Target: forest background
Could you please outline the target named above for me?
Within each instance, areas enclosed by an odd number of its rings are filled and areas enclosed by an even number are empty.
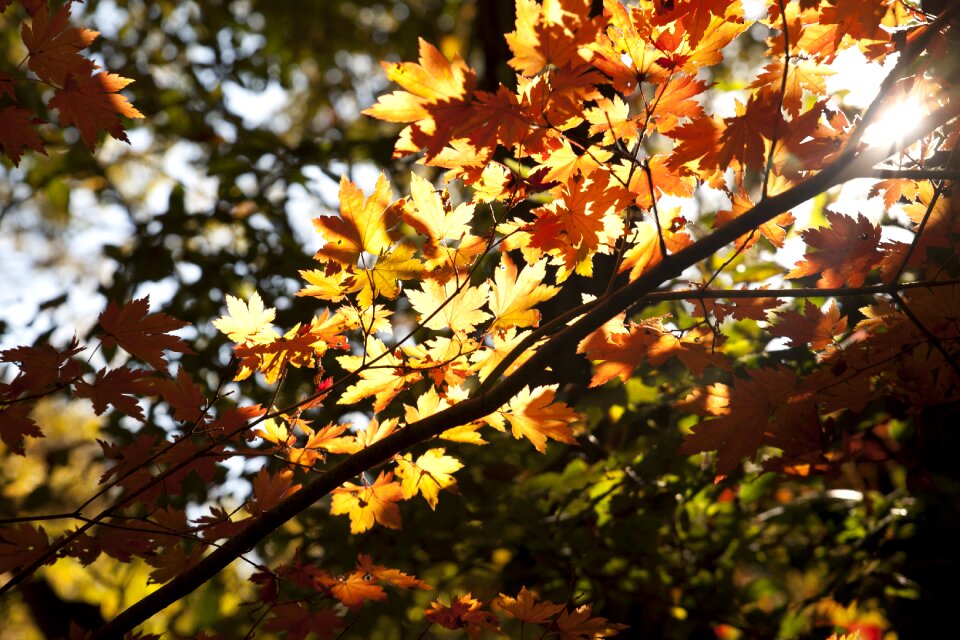
[[[916,186],[877,187],[877,177],[812,194],[783,227],[747,250],[721,250],[669,284],[684,290],[719,272],[716,289],[758,284],[830,288],[832,294],[778,297],[752,311],[688,295],[665,295],[634,316],[642,330],[725,342],[691,360],[618,357],[602,345],[562,350],[530,387],[556,384],[560,421],[574,426],[544,449],[488,431],[492,446],[444,443],[462,465],[438,501],[405,503],[402,529],[380,526],[359,533],[351,520],[311,508],[288,522],[249,555],[146,623],[145,631],[237,635],[330,630],[331,636],[397,638],[446,633],[423,610],[471,593],[503,619],[461,624],[473,633],[500,623],[511,638],[523,631],[498,594],[520,597],[523,587],[574,612],[581,605],[642,637],[825,637],[833,632],[911,637],[950,614],[949,591],[940,587],[960,566],[953,542],[960,531],[956,494],[957,314],[956,208],[949,192],[956,123],[886,166]],[[477,70],[476,91],[516,85],[506,33],[521,30],[513,2],[90,2],[72,5],[72,23],[101,31],[83,51],[109,72],[136,81],[123,91],[144,119],[123,120],[129,144],[102,136],[94,153],[82,129],[37,122],[45,154],[29,143],[21,159],[6,145],[0,184],[0,266],[8,282],[0,295],[5,392],[49,344],[66,351],[73,336],[90,345],[110,330],[100,311],[149,296],[151,309],[191,324],[178,332],[193,353],[172,359],[191,376],[178,395],[132,387],[143,423],[127,400],[57,384],[3,399],[6,416],[32,395],[31,415],[46,437],[5,438],[0,513],[7,520],[3,568],[12,576],[25,563],[18,519],[75,512],[121,462],[117,452],[151,434],[171,442],[184,418],[169,398],[190,395],[264,407],[290,406],[326,385],[336,371],[292,369],[281,385],[266,371],[236,382],[235,341],[212,323],[253,311],[257,295],[284,331],[319,314],[317,299],[297,295],[326,245],[310,221],[341,210],[343,176],[370,196],[383,169],[398,194],[424,188],[414,174],[448,188],[454,206],[477,192],[394,153],[398,127],[360,114],[404,77],[377,62],[424,61],[424,39],[450,61],[459,55]],[[896,375],[883,371],[818,415],[816,447],[779,440],[690,439],[689,433],[710,411],[703,394],[741,378],[757,382],[751,393],[778,393],[757,371],[842,372],[871,318],[890,323],[891,340],[898,336],[891,309],[867,306],[897,300],[887,290],[844,295],[837,287],[886,284],[891,270],[904,279],[944,281],[930,292],[949,308],[926,312],[939,323],[917,343],[894,354]],[[176,557],[162,541],[142,550],[75,553],[39,570],[41,588],[13,589],[0,603],[4,638],[38,638],[47,609],[85,602],[76,619],[108,620],[196,561],[205,536],[195,532]],[[207,526],[243,505],[265,465],[273,475],[246,513],[263,513],[286,492],[276,487],[300,413],[287,412],[206,477],[191,474],[165,503],[113,519],[114,531],[175,523],[174,512]],[[699,102],[734,122],[781,39],[775,3],[743,3],[757,22],[723,49],[723,59],[686,75],[712,85]],[[895,68],[895,56],[840,72],[860,84],[826,84],[818,55],[794,42],[794,62],[809,84],[788,124],[810,110],[818,90],[833,97],[825,120],[841,149],[886,72]],[[364,597],[345,605],[328,584],[306,598],[292,568],[309,561],[338,579],[351,576],[360,553],[431,586]],[[920,245],[921,259],[897,270],[873,253],[852,267],[836,254],[790,282],[780,276],[825,245],[811,229],[844,225],[856,236],[915,246],[914,238],[941,238]],[[696,185],[660,222],[671,252],[683,247],[682,235],[706,236],[726,206],[738,211],[733,189],[702,172],[679,179]],[[531,222],[545,201],[535,194],[588,169],[583,148],[570,163],[540,174],[498,155],[517,183],[487,199],[491,219]],[[928,78],[933,89],[896,88],[921,100],[879,128],[880,139],[893,145],[915,133],[906,121],[956,104],[956,71],[925,50],[903,76]],[[596,274],[549,275],[563,290],[536,305],[546,323],[613,285],[613,251],[596,257]],[[756,202],[767,193],[770,148],[790,135],[775,128],[755,148],[748,143],[728,158]],[[24,72],[22,25],[33,22],[38,2],[2,3],[3,70]],[[928,19],[918,5],[877,2],[888,38],[865,53],[910,46],[904,34]],[[381,422],[403,414],[401,402],[422,411],[430,386],[411,380],[398,400],[385,396]],[[371,406],[324,407],[313,428],[332,421],[370,428]],[[401,296],[387,334],[402,338],[427,314]],[[43,82],[26,91],[17,80],[16,105],[47,114]],[[757,422],[753,412],[776,413],[777,407],[755,401],[738,405],[730,424]],[[291,581],[264,607],[264,565]],[[595,118],[569,138],[586,133],[623,153],[603,132],[614,125]],[[82,519],[30,520],[54,537]],[[689,9],[686,2],[639,3],[663,16]],[[659,60],[650,85],[669,86],[671,64]],[[812,158],[806,161],[774,191],[818,170]],[[336,622],[317,615],[324,599],[340,601]],[[622,278],[635,280],[647,264],[633,255]],[[559,634],[559,608],[545,618],[543,633]],[[117,362],[106,341],[93,369]],[[823,11],[846,3],[783,3]],[[765,79],[784,103],[780,73]],[[956,54],[948,15],[943,47]],[[495,278],[489,260],[476,276]],[[608,328],[606,347],[624,339]],[[647,221],[654,210],[635,194]],[[86,506],[105,509],[107,493]],[[683,455],[720,448],[720,456]],[[357,482],[376,483],[379,468]],[[492,234],[489,220],[474,231]]]

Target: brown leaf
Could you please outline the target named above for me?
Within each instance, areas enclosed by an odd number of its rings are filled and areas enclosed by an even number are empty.
[[[121,307],[112,301],[99,318],[99,323],[105,334],[101,342],[108,347],[117,344],[133,356],[146,362],[158,370],[164,370],[168,364],[162,352],[166,349],[192,355],[192,350],[181,338],[165,334],[184,327],[189,324],[162,313],[149,314],[149,298],[145,297],[131,302]]]

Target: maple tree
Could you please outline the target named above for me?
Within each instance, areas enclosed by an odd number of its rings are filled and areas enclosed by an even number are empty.
[[[297,638],[348,633],[366,612],[406,592],[432,592],[429,563],[403,553],[439,514],[503,482],[502,501],[530,502],[506,540],[556,561],[567,543],[535,530],[545,526],[609,554],[596,568],[566,557],[570,575],[537,565],[503,589],[480,582],[421,600],[420,622],[477,636],[537,627],[538,637],[603,638],[627,629],[619,596],[658,593],[679,637],[697,632],[799,635],[815,627],[878,631],[886,622],[832,600],[857,573],[829,575],[829,559],[795,578],[827,584],[744,603],[698,598],[697,583],[765,586],[731,541],[742,535],[766,551],[790,555],[789,528],[807,500],[859,497],[849,525],[819,518],[819,544],[861,558],[875,545],[891,557],[911,538],[907,525],[951,495],[951,476],[929,450],[956,414],[958,381],[958,226],[951,184],[957,177],[957,7],[932,15],[903,0],[876,3],[872,12],[851,1],[771,1],[753,16],[735,2],[517,0],[514,30],[505,35],[515,81],[491,87],[461,58],[420,40],[417,62],[383,62],[386,78],[397,85],[363,113],[403,127],[393,153],[425,166],[407,177],[409,197],[397,195],[384,172],[366,190],[345,175],[338,181],[339,210],[313,219],[320,243],[296,293],[303,315],[282,326],[257,289],[224,295],[222,316],[207,319],[229,343],[231,358],[214,383],[190,369],[196,346],[177,334],[187,323],[152,309],[146,297],[108,303],[88,341],[7,348],[0,355],[9,372],[0,387],[0,432],[7,456],[24,456],[45,433],[43,403],[65,395],[118,426],[99,445],[100,485],[60,510],[10,517],[0,532],[0,564],[10,593],[49,564],[142,563],[157,589],[136,599],[92,635],[119,638],[202,586],[240,558],[247,562],[253,628]],[[31,19],[20,30],[28,72],[55,90],[47,105],[92,148],[101,130],[125,140],[120,118],[141,115],[117,92],[129,82],[79,55],[96,34],[68,25],[71,2],[52,12],[44,3],[22,2]],[[849,52],[891,67],[870,107],[855,113],[825,82]],[[8,105],[0,145],[16,166],[27,148],[44,153],[34,112]],[[683,551],[660,566],[691,573],[675,582],[628,562],[634,537]],[[740,84],[710,81],[733,47],[753,39],[765,60]],[[841,186],[864,178],[884,217],[841,211]],[[918,123],[880,142],[868,133],[898,101],[908,101]],[[233,469],[249,482],[249,495],[227,507],[210,490]],[[671,529],[644,516],[643,500],[670,500]],[[334,533],[354,542],[354,554],[326,555]],[[12,76],[1,76],[4,98],[17,105]],[[884,577],[910,584],[891,558]],[[477,526],[490,505],[462,513]],[[857,490],[830,481],[855,474]],[[495,479],[504,463],[511,482]],[[709,528],[727,533],[721,547]],[[557,603],[539,592],[566,594]]]

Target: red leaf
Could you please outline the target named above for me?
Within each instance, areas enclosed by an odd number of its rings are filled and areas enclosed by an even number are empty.
[[[35,528],[28,524],[21,524],[17,527],[0,530],[0,573],[5,573],[31,563],[47,550],[50,545],[48,536],[42,527]]]
[[[117,92],[133,81],[118,75],[101,72],[91,76],[67,76],[62,89],[56,90],[53,98],[47,103],[50,108],[59,110],[61,124],[65,126],[72,124],[78,127],[82,138],[87,147],[93,150],[97,142],[100,131],[105,130],[116,139],[129,142],[120,119],[120,115],[132,118],[142,118],[143,114],[133,107],[126,98]]]
[[[174,418],[179,421],[191,423],[195,423],[202,417],[204,408],[206,404],[206,400],[199,386],[194,384],[189,374],[181,367],[175,380],[167,379],[154,379],[152,382],[154,390],[162,396],[174,411]]]
[[[28,416],[33,407],[31,403],[18,403],[0,408],[0,438],[7,447],[14,453],[24,456],[23,438],[28,436],[33,437],[44,437],[43,433],[33,420]]]
[[[95,413],[99,415],[103,414],[109,404],[127,415],[142,421],[144,420],[142,410],[134,396],[149,393],[150,388],[149,382],[143,379],[150,374],[146,371],[130,369],[126,367],[121,367],[113,370],[102,369],[98,372],[92,385],[83,381],[78,381],[76,385],[76,392],[79,397],[87,398],[92,401]]]
[[[23,153],[23,149],[28,147],[39,153],[46,155],[43,142],[32,126],[42,122],[33,112],[28,109],[10,106],[0,111],[0,147],[11,159],[15,167],[18,165]],[[0,79],[0,94],[7,91],[4,85]]]
[[[111,302],[108,307],[99,317],[99,323],[106,333],[101,342],[108,347],[117,344],[132,355],[148,363],[156,369],[164,370],[168,364],[161,352],[166,349],[186,354],[194,353],[180,337],[166,335],[167,333],[184,327],[189,324],[162,313],[149,314],[149,299],[145,297],[128,303],[121,308],[115,302]]]

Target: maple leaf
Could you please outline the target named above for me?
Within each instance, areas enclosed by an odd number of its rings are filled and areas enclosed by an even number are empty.
[[[72,74],[80,77],[89,76],[96,66],[92,61],[77,53],[91,44],[99,34],[97,31],[76,28],[68,26],[72,3],[63,4],[51,19],[46,2],[33,15],[32,25],[24,24],[21,28],[21,37],[29,52],[28,68],[44,81],[56,85],[64,85]]]
[[[411,454],[397,458],[397,476],[401,478],[402,493],[404,499],[410,499],[418,493],[422,495],[432,509],[435,509],[440,489],[455,489],[457,483],[452,474],[464,466],[455,458],[445,455],[445,450],[441,448],[435,448],[427,451],[414,461]]]
[[[534,0],[518,0],[516,4],[516,29],[504,36],[514,56],[508,63],[515,69],[528,76],[535,76],[549,64],[556,67],[573,66],[589,61],[591,55],[583,49],[593,41],[598,27],[588,20],[589,6],[585,0],[569,0],[563,3],[551,0],[542,6]]]
[[[173,410],[174,419],[182,422],[195,423],[200,420],[207,402],[200,386],[194,383],[189,373],[181,366],[175,379],[153,379],[151,383],[153,391],[160,394]]]
[[[19,403],[0,406],[0,440],[14,453],[18,455],[25,455],[23,441],[24,437],[44,437],[43,433],[34,420],[29,417],[34,405],[30,403],[23,402]]]
[[[47,390],[51,385],[61,385],[69,383],[81,374],[80,364],[72,357],[83,350],[74,339],[66,349],[59,350],[46,343],[36,347],[21,346],[0,351],[0,362],[13,362],[18,364],[20,371],[6,389],[1,386],[3,399],[14,399],[21,393],[34,394]]]
[[[389,299],[394,299],[398,297],[400,292],[400,281],[414,279],[422,275],[424,270],[422,261],[412,257],[417,252],[415,247],[408,245],[399,245],[385,255],[378,257],[374,265],[370,268],[359,269],[356,277],[359,290],[357,300],[361,307],[370,307],[375,297],[382,296]]]
[[[253,499],[247,503],[247,510],[254,516],[258,516],[272,508],[285,498],[298,491],[301,485],[293,483],[293,473],[286,469],[273,474],[269,473],[266,468],[261,468],[253,482]]]
[[[226,299],[228,314],[212,322],[214,326],[232,341],[238,344],[258,344],[275,340],[277,336],[272,323],[275,317],[275,308],[265,308],[261,297],[258,292],[254,291],[246,304],[240,299],[227,294]]]
[[[366,115],[393,122],[413,123],[401,133],[395,149],[395,156],[399,157],[426,147],[429,159],[435,156],[446,147],[448,140],[460,137],[460,133],[469,132],[477,120],[472,99],[477,76],[458,55],[449,63],[442,53],[424,40],[419,40],[419,63],[381,63],[389,80],[395,82],[405,89],[381,96],[376,104],[362,112]],[[491,127],[473,127],[473,133],[491,131]]]
[[[396,587],[403,589],[408,589],[415,588],[425,590],[433,589],[426,583],[420,580],[415,577],[398,570],[380,565],[373,564],[371,557],[367,554],[359,554],[357,565],[357,569],[376,579]]]
[[[431,603],[430,609],[425,611],[425,616],[430,622],[448,629],[464,629],[471,639],[475,640],[482,635],[484,629],[496,632],[499,631],[499,622],[494,614],[483,609],[484,603],[473,598],[471,593],[467,593],[454,599],[449,606],[438,600]]]
[[[485,283],[477,287],[464,286],[458,291],[458,284],[451,279],[442,285],[432,280],[427,280],[422,283],[423,291],[409,290],[406,295],[412,306],[419,314],[424,327],[437,330],[448,328],[455,334],[468,334],[491,315],[479,309],[487,302],[490,286]]]
[[[360,381],[348,387],[337,403],[350,405],[370,396],[375,396],[374,411],[378,412],[383,410],[399,392],[422,378],[422,373],[406,368],[402,360],[394,353],[386,353],[388,349],[379,339],[370,337],[367,341],[366,357],[347,355],[338,357],[337,361],[348,371],[359,371]],[[365,361],[381,356],[375,366],[363,367]]]
[[[313,632],[320,640],[329,640],[333,638],[336,631],[346,626],[345,622],[334,610],[324,609],[314,612],[300,602],[292,602],[273,606],[270,610],[271,617],[264,625],[265,631],[277,631],[285,633],[285,637],[291,640],[303,640]]]
[[[474,205],[464,203],[451,210],[443,204],[448,193],[438,194],[431,183],[417,174],[412,173],[410,187],[411,197],[415,206],[411,208],[405,207],[402,213],[403,220],[409,224],[420,233],[427,236],[432,244],[438,244],[444,240],[459,240],[470,235],[470,226],[474,213]]]
[[[541,260],[526,266],[518,272],[517,268],[507,254],[503,254],[500,264],[494,275],[489,304],[495,319],[489,330],[497,330],[501,331],[515,327],[538,326],[540,314],[534,306],[556,295],[560,291],[558,287],[542,284],[546,274],[546,260]]]
[[[30,148],[46,156],[44,143],[33,126],[42,122],[31,110],[24,108],[9,106],[0,110],[0,148],[8,155],[15,166],[17,166],[25,148]]]
[[[321,578],[320,582],[329,588],[332,595],[344,605],[352,609],[360,608],[366,601],[381,601],[386,599],[387,595],[382,586],[370,580],[371,576],[365,571],[359,570],[344,576]]]
[[[500,409],[499,413],[511,423],[513,437],[517,439],[527,437],[540,453],[546,453],[546,442],[547,438],[570,444],[577,444],[570,425],[581,418],[579,414],[563,402],[554,402],[557,385],[535,387],[532,391],[528,386],[524,388],[508,402],[505,409]]]
[[[149,314],[149,298],[145,297],[126,304],[122,307],[111,301],[106,310],[99,315],[99,323],[104,332],[101,342],[106,348],[116,344],[135,357],[149,363],[154,369],[161,370],[166,368],[167,362],[162,353],[164,349],[187,354],[195,353],[181,338],[166,334],[189,325],[161,312]]]
[[[337,515],[349,515],[351,526],[351,533],[357,534],[372,528],[375,522],[387,527],[397,529],[401,528],[401,518],[397,502],[402,499],[402,486],[393,480],[394,474],[381,472],[377,479],[371,484],[358,485],[348,482],[333,491],[330,513]]]
[[[717,472],[727,476],[746,458],[752,456],[762,444],[777,446],[776,433],[788,434],[795,438],[812,431],[818,434],[820,429],[810,396],[800,390],[795,371],[782,367],[778,369],[765,368],[750,371],[748,379],[738,378],[732,388],[722,384],[711,385],[708,390],[714,398],[706,400],[705,404],[716,418],[699,423],[679,448],[683,455],[704,451],[717,450]]]
[[[762,236],[767,238],[776,248],[783,248],[786,236],[786,228],[796,220],[790,212],[785,212],[760,225],[757,229]],[[715,223],[718,227],[726,224],[754,208],[754,204],[747,193],[738,192],[732,195],[732,209],[719,211],[716,216]],[[758,233],[749,233],[742,236],[735,241],[736,249],[743,250],[752,247],[758,240]]]
[[[789,346],[794,347],[809,343],[813,350],[822,351],[834,344],[835,336],[841,334],[846,330],[847,320],[845,316],[841,317],[836,301],[832,301],[826,313],[815,305],[807,301],[804,306],[802,314],[791,310],[780,312],[776,314],[780,319],[777,323],[769,328],[771,335],[790,338]]]
[[[385,175],[380,173],[373,192],[367,200],[357,185],[343,176],[339,186],[340,216],[321,216],[313,220],[315,228],[327,241],[314,257],[318,261],[334,261],[349,267],[355,266],[363,251],[377,256],[390,247],[395,237],[391,230],[400,219],[400,206],[391,206],[393,194]]]
[[[133,370],[127,367],[121,367],[116,369],[108,370],[104,368],[97,372],[94,383],[90,384],[79,380],[75,385],[77,396],[91,399],[96,415],[102,415],[108,405],[112,405],[127,415],[142,421],[144,420],[143,412],[135,397],[149,393],[151,386],[149,381],[145,379],[149,376],[149,371]]]
[[[616,635],[622,630],[628,628],[626,625],[608,622],[606,618],[592,616],[592,605],[585,604],[571,611],[566,609],[561,612],[549,629],[555,629],[558,638],[562,640],[588,640],[598,638],[604,638]]]
[[[880,229],[860,213],[857,219],[827,210],[825,214],[830,228],[809,229],[801,234],[808,247],[817,250],[808,253],[785,277],[796,278],[820,274],[816,284],[820,288],[833,288],[845,285],[853,287],[862,285],[870,271],[882,262],[883,254],[878,249],[880,238]]]
[[[203,555],[204,545],[197,545],[188,556],[182,546],[169,546],[147,557],[146,562],[155,568],[149,575],[148,584],[161,584],[169,581],[196,565]]]
[[[112,137],[125,142],[129,142],[119,116],[131,118],[144,118],[143,114],[133,107],[126,98],[117,92],[133,81],[115,74],[101,72],[90,76],[69,75],[61,88],[56,90],[48,103],[48,107],[60,110],[60,121],[62,125],[75,125],[79,130],[82,139],[89,149],[93,150],[97,142],[100,131],[105,129]]]
[[[559,613],[565,609],[564,604],[557,604],[547,600],[538,603],[534,597],[524,586],[515,598],[506,595],[501,593],[497,603],[509,616],[527,623],[537,624],[546,626],[550,624]]]
[[[34,527],[25,523],[21,523],[16,528],[10,527],[0,529],[0,572],[6,573],[31,563],[40,557],[50,546],[49,537],[43,527]]]

